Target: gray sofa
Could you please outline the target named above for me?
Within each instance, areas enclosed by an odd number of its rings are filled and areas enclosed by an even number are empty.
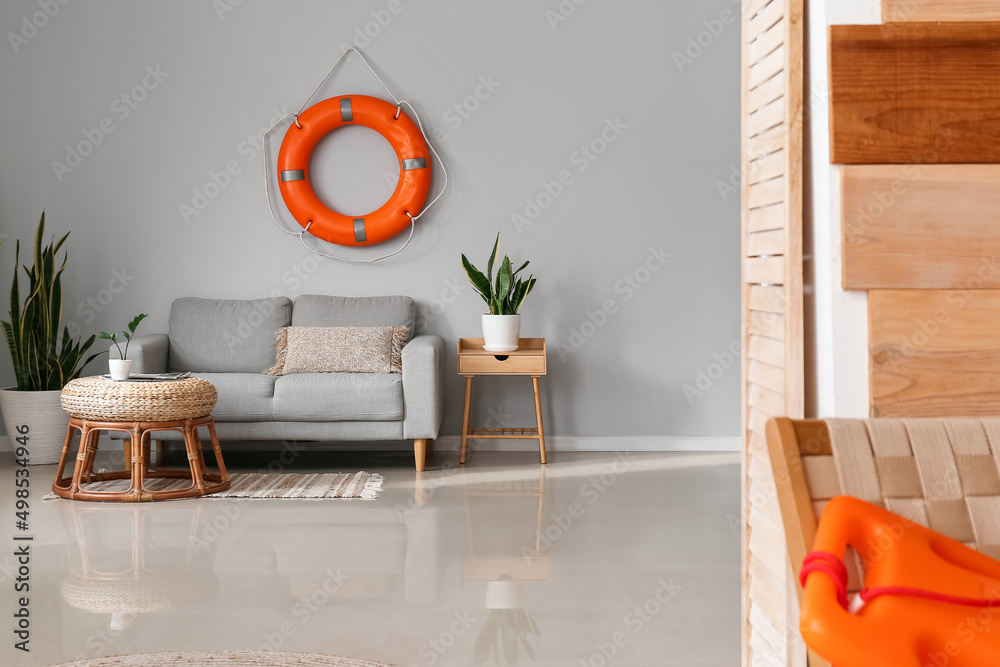
[[[443,340],[439,336],[413,335],[415,322],[414,302],[406,296],[350,297],[303,295],[292,301],[284,296],[254,300],[176,299],[170,308],[169,333],[135,337],[129,349],[133,373],[188,371],[215,384],[219,399],[213,413],[220,440],[287,440],[360,441],[413,440],[416,470],[423,470],[428,441],[437,438],[443,417]],[[287,326],[408,326],[412,337],[402,349],[402,373],[319,373],[273,376],[262,372],[275,364],[275,330]],[[164,440],[178,435],[164,432]]]

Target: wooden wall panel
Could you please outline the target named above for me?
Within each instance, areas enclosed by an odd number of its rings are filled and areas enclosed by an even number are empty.
[[[995,0],[882,0],[882,22],[921,21],[1000,21],[1000,4]]]
[[[1000,23],[947,22],[943,23],[899,23],[879,25],[836,25],[830,27],[831,162],[839,164],[937,163],[1000,163]]]
[[[871,409],[872,416],[889,417],[925,417],[965,415],[974,416],[1000,414],[1000,290],[875,290],[868,293]]]
[[[842,189],[842,276],[844,289],[870,289],[889,288],[940,289],[1000,288],[1000,165],[878,165],[874,166],[846,166],[841,169]]]
[[[783,532],[773,493],[750,493],[753,488],[774,487],[763,427],[770,416],[801,415],[804,409],[802,280],[802,105],[803,99],[802,0],[750,0],[744,5],[743,24],[743,224],[743,418],[744,444],[743,467],[743,572],[744,666],[805,667],[805,651],[797,633],[795,589],[786,585],[787,563]]]

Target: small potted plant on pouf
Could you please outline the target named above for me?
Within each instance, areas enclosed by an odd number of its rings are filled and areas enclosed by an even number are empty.
[[[127,358],[128,346],[139,324],[148,314],[141,313],[133,318],[127,325],[127,329],[121,332],[126,342],[124,350],[118,345],[118,332],[109,333],[105,331],[100,331],[100,338],[104,340],[110,340],[114,345],[120,358],[116,359],[109,355],[109,370],[112,380],[119,381],[128,380],[132,362]]]
[[[16,246],[14,277],[11,289],[9,321],[0,321],[13,362],[17,386],[0,389],[0,408],[11,443],[16,453],[21,446],[28,451],[28,464],[58,463],[69,420],[60,403],[60,393],[63,386],[80,375],[84,367],[98,355],[83,358],[95,341],[93,334],[83,342],[72,338],[67,327],[59,332],[62,310],[61,276],[66,266],[66,254],[60,266],[56,264],[56,256],[69,234],[44,246],[45,217],[43,212],[35,235],[34,266],[23,268],[30,281],[23,300],[18,275],[19,241]]]
[[[532,290],[536,280],[531,275],[525,280],[519,279],[518,274],[530,264],[527,260],[515,271],[508,256],[503,257],[494,282],[492,272],[498,252],[499,232],[488,261],[486,276],[480,271],[462,254],[463,266],[472,284],[489,307],[489,313],[482,314],[482,323],[484,338],[484,349],[490,352],[504,353],[516,351],[519,347],[520,327],[520,317],[518,311],[525,298]]]

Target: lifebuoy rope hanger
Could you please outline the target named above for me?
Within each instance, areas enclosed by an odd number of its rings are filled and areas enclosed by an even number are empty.
[[[402,251],[412,238],[416,221],[438,201],[447,187],[448,175],[440,156],[428,140],[416,110],[409,102],[397,98],[358,50],[352,47],[346,50],[298,111],[284,116],[268,129],[263,136],[265,171],[265,191],[271,217],[282,231],[296,235],[307,249],[321,256],[351,262],[373,262],[390,257]],[[399,162],[399,180],[389,200],[374,212],[361,216],[343,215],[325,205],[316,194],[309,179],[309,160],[318,142],[329,133],[350,124],[363,126],[378,132],[390,143]],[[368,95],[343,95],[326,99],[308,107],[310,101],[351,51],[357,54],[396,104]],[[405,244],[393,252],[374,258],[346,258],[328,254],[310,245],[305,238],[309,235],[329,243],[346,246],[365,246],[383,242],[401,233],[409,225],[410,231]],[[291,230],[280,222],[271,201],[271,178],[276,179],[281,197],[288,211],[303,229]],[[293,119],[286,131],[280,147],[276,163],[272,165],[268,155],[268,136],[289,118]],[[432,154],[441,168],[444,180],[440,192],[425,206],[432,179]],[[401,109],[407,106],[415,121]]]

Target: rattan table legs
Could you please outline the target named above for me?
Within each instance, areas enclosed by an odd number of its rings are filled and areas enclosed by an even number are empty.
[[[52,490],[56,494],[67,499],[102,501],[141,502],[203,496],[228,489],[230,484],[211,415],[195,419],[157,422],[100,422],[71,418]],[[154,432],[168,430],[183,432],[190,470],[162,470],[151,467],[151,439]],[[115,431],[127,433],[129,438],[124,441],[126,470],[110,472],[94,472],[94,462],[101,431]],[[129,478],[131,485],[125,492],[94,491],[83,489],[82,483]],[[197,429],[203,427],[208,429],[219,473],[212,473],[207,470]],[[163,478],[191,479],[191,486],[182,489],[148,490],[144,480]],[[73,475],[69,477],[62,476],[68,460],[75,430],[80,432],[80,442]]]

